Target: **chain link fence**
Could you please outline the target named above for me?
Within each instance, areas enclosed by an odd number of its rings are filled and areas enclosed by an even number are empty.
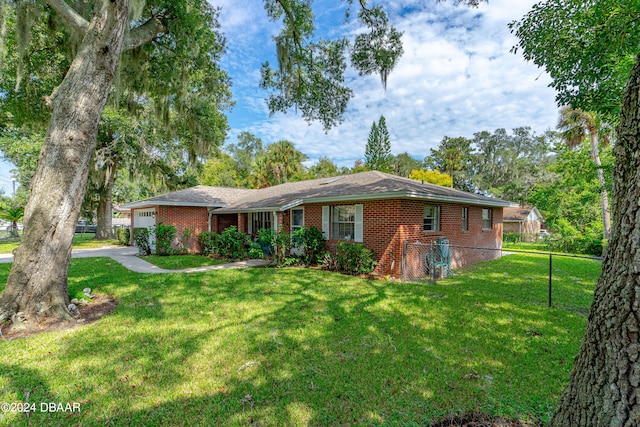
[[[502,250],[494,248],[484,248],[450,245],[447,239],[442,238],[426,243],[405,241],[403,249],[402,281],[416,281],[424,279],[437,280],[449,276],[454,269],[479,262],[492,260],[502,257]]]
[[[538,304],[544,304],[550,306],[559,306],[585,313],[592,295],[584,292],[585,274],[594,275],[580,270],[586,266],[582,265],[577,269],[570,261],[571,257],[599,261],[603,260],[599,257],[535,251],[450,245],[443,238],[429,243],[405,241],[403,251],[402,280],[412,282],[435,281],[454,274],[454,269],[479,262],[497,259],[507,255],[527,254],[527,257],[514,257],[503,272],[494,272],[489,281],[496,283],[505,282],[505,287],[501,291],[504,298],[516,297]],[[506,272],[510,267],[515,267],[516,274]],[[488,280],[485,276],[482,280]]]

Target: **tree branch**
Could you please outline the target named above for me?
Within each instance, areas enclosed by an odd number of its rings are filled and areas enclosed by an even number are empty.
[[[122,51],[134,49],[149,42],[159,35],[167,32],[167,27],[164,25],[159,16],[154,16],[140,26],[135,28],[130,31],[125,40],[123,46]]]
[[[291,24],[291,30],[294,42],[299,51],[304,50],[302,46],[301,37],[296,28],[295,23],[295,17],[290,9],[288,9],[282,0],[276,0],[276,2],[280,4],[287,18]]]
[[[86,32],[90,23],[79,14],[68,4],[63,0],[46,0],[48,5],[57,12],[58,15],[73,29],[83,36]]]

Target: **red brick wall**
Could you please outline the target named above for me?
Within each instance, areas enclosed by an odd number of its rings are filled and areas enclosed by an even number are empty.
[[[176,235],[181,239],[184,228],[189,228],[191,232],[191,236],[186,242],[182,242],[185,248],[190,252],[200,252],[201,248],[196,237],[203,231],[208,231],[208,211],[206,207],[165,206],[159,206],[157,209],[157,223],[161,222],[166,225],[172,225],[176,227]]]
[[[212,216],[217,219],[217,223],[215,227],[212,226],[212,231],[213,231],[219,234],[227,228],[234,226],[238,226],[238,214],[222,214],[220,215],[216,215]]]
[[[449,239],[450,245],[486,247],[491,248],[500,248],[502,244],[502,208],[493,208],[492,230],[482,230],[482,207],[469,206],[469,231],[462,231],[462,210],[465,205],[438,203],[427,203],[422,201],[398,199],[376,200],[363,202],[363,242],[367,248],[373,250],[378,263],[375,273],[400,277],[402,273],[402,258],[404,241],[429,243],[443,236]],[[456,267],[497,257],[500,251],[462,250],[452,250],[452,266]],[[440,206],[440,232],[423,232],[424,205],[435,205]],[[322,204],[307,204],[305,208],[305,227],[315,226],[322,230]],[[340,241],[329,240],[329,248],[334,248]]]
[[[237,219],[238,227],[237,225],[238,230],[243,232],[248,233],[248,214],[246,213],[238,213],[237,215]]]

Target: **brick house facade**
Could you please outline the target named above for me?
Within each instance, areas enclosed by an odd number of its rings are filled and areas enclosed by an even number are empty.
[[[405,241],[428,243],[437,241],[439,237],[446,237],[452,246],[477,247],[492,249],[500,249],[502,245],[502,208],[492,208],[492,223],[490,229],[482,230],[482,207],[445,203],[436,204],[440,210],[440,222],[439,231],[423,231],[424,206],[435,204],[421,201],[398,199],[364,201],[363,205],[363,236],[362,243],[373,252],[378,264],[374,273],[396,277],[401,277],[403,261],[403,246]],[[344,203],[323,204],[317,203],[300,205],[304,210],[304,226],[308,228],[314,226],[319,229],[323,230],[322,207],[351,206]],[[477,262],[493,259],[499,255],[498,251],[457,250],[458,256],[452,260],[452,269]],[[279,213],[279,225],[290,233],[290,210]],[[463,207],[468,209],[468,230],[462,230],[463,221],[462,217]],[[333,250],[343,240],[329,238],[326,245]],[[239,228],[245,232],[249,232],[248,228]]]
[[[244,194],[219,206],[157,206],[157,222],[175,225],[178,237],[186,226],[193,231],[188,247],[192,251],[199,251],[196,237],[199,232],[208,230],[218,232],[231,225],[237,226],[239,230],[250,233],[261,224],[267,224],[271,227],[291,231],[292,226],[316,227],[324,232],[330,250],[342,241],[361,242],[372,251],[378,262],[374,273],[402,277],[402,267],[420,261],[407,258],[403,248],[406,242],[432,243],[442,237],[448,238],[450,246],[479,247],[499,250],[502,245],[502,224],[503,208],[509,204],[500,200],[415,181],[378,172],[365,172],[358,174],[284,184]],[[453,268],[497,257],[500,251],[476,251],[463,248],[452,253],[451,264]],[[294,216],[299,223],[291,224]]]

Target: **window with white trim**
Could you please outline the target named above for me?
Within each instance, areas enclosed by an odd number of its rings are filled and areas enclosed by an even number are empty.
[[[468,223],[469,215],[469,208],[467,207],[463,207],[462,210],[462,230],[464,231],[468,231],[469,229],[469,221]]]
[[[326,240],[345,240],[357,242],[364,242],[364,204],[354,204],[356,205],[332,206],[322,206],[322,231],[323,235]]]
[[[485,230],[491,230],[492,228],[492,209],[488,208],[483,208],[482,211],[482,229]]]
[[[438,206],[428,205],[424,207],[423,230],[427,232],[436,232],[440,230],[440,207]]]
[[[356,207],[353,205],[349,206],[333,206],[333,213],[331,221],[332,238],[339,240],[353,240],[355,234],[356,224]]]
[[[347,206],[336,206],[332,207],[332,220],[331,227],[333,239],[342,240],[354,240],[355,232],[355,205],[351,205]]]

